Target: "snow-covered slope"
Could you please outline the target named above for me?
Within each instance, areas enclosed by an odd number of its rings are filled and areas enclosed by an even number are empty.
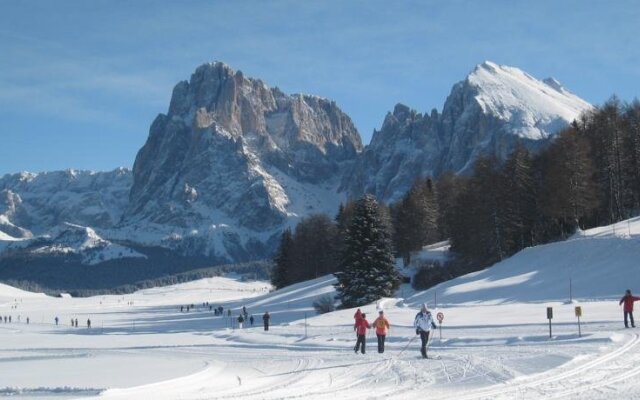
[[[146,258],[146,256],[132,249],[102,238],[91,228],[69,223],[65,223],[51,230],[46,234],[35,238],[18,240],[0,238],[0,254],[5,250],[20,250],[35,255],[77,255],[81,260],[81,264],[92,265],[115,259],[132,258]]]
[[[13,302],[15,305],[15,301],[19,298],[43,298],[47,296],[43,293],[39,293],[29,292],[24,290],[18,289],[14,287],[0,283],[0,304],[4,302]]]
[[[547,78],[541,81],[517,68],[499,65],[488,60],[476,67],[472,73],[466,78],[469,87],[476,89],[475,100],[480,106],[485,114],[493,115],[506,122],[510,125],[512,134],[524,138],[534,140],[543,139],[565,127],[583,112],[591,108],[591,105],[566,89],[554,78]]]
[[[405,298],[386,299],[361,307],[371,322],[382,308],[391,325],[383,354],[377,353],[374,333],[367,334],[367,354],[354,354],[353,308],[315,316],[311,303],[321,296],[334,294],[332,277],[324,277],[271,292],[266,282],[242,282],[228,278],[210,278],[173,286],[143,290],[132,294],[86,298],[53,298],[25,293],[0,285],[0,315],[12,315],[13,322],[0,324],[3,372],[0,376],[0,393],[8,396],[116,399],[312,399],[423,399],[427,393],[429,399],[573,399],[590,400],[635,399],[640,396],[640,337],[636,330],[623,328],[618,301],[624,289],[640,287],[636,265],[640,235],[640,219],[583,232],[570,240],[525,250],[510,260],[475,274],[464,276],[428,291],[413,293],[404,286]],[[442,331],[432,332],[428,360],[419,357],[419,344],[412,322],[420,304],[424,302],[444,315]],[[556,291],[563,285],[563,268],[576,268],[574,304]],[[255,321],[238,328],[237,317],[244,306]],[[545,308],[554,307],[553,331],[550,335]],[[579,333],[573,307],[580,305],[583,311]],[[269,331],[263,329],[262,315],[267,310],[271,316]],[[225,316],[216,316],[208,307],[224,306]],[[70,328],[70,319],[78,319],[80,328]],[[179,310],[185,305],[195,305],[188,312]],[[87,319],[91,320],[92,328],[86,328]]]
[[[15,174],[8,174],[0,178],[0,231],[17,238],[25,238],[46,233],[58,226],[67,222],[95,228],[105,228],[115,226],[119,221],[128,202],[128,195],[132,180],[131,171],[123,168],[108,172],[98,172],[71,170],[37,173],[24,172]]]
[[[466,304],[481,303],[502,304],[528,302],[569,301],[570,298],[584,300],[619,299],[627,288],[640,290],[640,274],[638,274],[638,255],[640,255],[640,217],[612,225],[593,229],[578,233],[568,240],[528,248],[489,268],[448,281],[426,291],[415,294],[407,299],[412,304],[418,304],[424,301],[431,301],[436,293],[441,304]]]

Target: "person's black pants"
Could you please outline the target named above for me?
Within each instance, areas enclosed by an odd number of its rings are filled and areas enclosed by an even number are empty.
[[[633,327],[635,327],[634,319],[633,314],[634,313],[625,311],[624,314],[624,321],[625,327],[628,327],[628,319],[630,319],[631,325]]]
[[[378,347],[378,353],[382,353],[384,352],[384,348],[386,335],[377,335]]]
[[[357,336],[357,340],[356,344],[354,348],[354,350],[357,354],[359,347],[360,349],[362,354],[365,354],[365,345],[366,339],[364,334],[358,334]]]
[[[264,326],[264,330],[267,331],[269,330],[269,323],[265,323]]]
[[[428,357],[427,356],[427,345],[429,338],[429,336],[430,332],[420,331],[421,345],[421,353],[424,358]]]

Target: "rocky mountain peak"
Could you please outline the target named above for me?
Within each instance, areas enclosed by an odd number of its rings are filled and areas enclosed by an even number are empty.
[[[343,181],[343,188],[354,198],[366,193],[373,193],[385,201],[397,201],[419,176],[434,176],[446,171],[465,173],[470,171],[478,156],[491,154],[502,160],[506,159],[516,145],[521,144],[535,152],[545,144],[547,139],[568,125],[583,112],[590,109],[591,105],[568,91],[555,79],[540,81],[520,69],[486,61],[479,64],[461,81],[454,84],[441,113],[434,112],[424,116],[401,104],[396,105],[393,111],[388,113],[380,129],[375,131],[371,143],[365,150],[351,173]]]
[[[334,102],[321,97],[301,94],[287,95],[218,61],[199,66],[187,81],[180,82],[175,86],[167,115],[160,114],[151,126],[148,140],[137,155],[133,171],[134,182],[123,224],[144,224],[153,223],[185,229],[191,227],[217,237],[217,248],[210,251],[223,255],[233,246],[235,253],[246,251],[249,238],[258,234],[262,242],[269,231],[276,232],[293,218],[316,208],[319,213],[324,207],[333,214],[338,198],[328,202],[319,195],[325,190],[301,190],[306,185],[317,185],[334,190],[340,176],[362,149],[361,138],[351,120]]]
[[[548,77],[543,80],[544,83],[550,87],[561,93],[566,92],[566,90],[563,86],[559,81],[552,77]]]
[[[491,115],[504,121],[512,127],[512,133],[519,137],[534,140],[544,139],[556,132],[562,127],[571,122],[583,112],[591,108],[591,105],[563,88],[557,80],[553,79],[541,81],[515,67],[505,66],[486,61],[475,68],[458,88],[463,91],[463,96],[480,107],[485,114]]]

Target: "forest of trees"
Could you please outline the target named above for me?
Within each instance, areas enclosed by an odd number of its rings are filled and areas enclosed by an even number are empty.
[[[473,175],[468,177],[447,177],[448,193],[441,203],[451,208],[439,216],[451,242],[451,249],[463,263],[481,268],[509,256],[526,247],[565,238],[577,230],[610,224],[637,215],[640,208],[640,102],[623,105],[615,97],[602,106],[584,115],[570,127],[559,133],[543,151],[535,155],[530,154],[523,148],[519,148],[502,164],[488,157],[477,160]]]
[[[418,180],[399,202],[387,206],[379,205],[380,214],[393,245],[394,254],[408,264],[412,254],[428,244],[449,239],[453,256],[449,264],[420,270],[417,280],[422,288],[473,270],[478,270],[510,256],[526,247],[566,238],[578,230],[612,223],[640,214],[640,101],[624,104],[614,97],[603,105],[582,116],[569,127],[555,136],[543,150],[533,155],[520,146],[503,162],[491,157],[481,157],[475,162],[473,173],[467,176],[445,173],[435,179],[427,177]],[[351,257],[348,241],[356,203],[350,202],[341,207],[334,221],[323,215],[314,215],[302,220],[294,231],[284,232],[272,276],[273,285],[280,287],[330,273],[343,272],[344,260]]]

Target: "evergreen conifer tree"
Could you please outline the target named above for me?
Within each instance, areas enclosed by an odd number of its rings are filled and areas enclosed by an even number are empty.
[[[287,228],[282,235],[280,244],[276,255],[274,259],[274,266],[271,275],[271,281],[272,285],[279,289],[292,283],[290,277],[293,265],[293,236],[291,229]]]
[[[409,264],[411,259],[411,252],[420,250],[425,245],[437,241],[439,237],[437,224],[438,220],[438,207],[434,185],[431,179],[418,179],[407,193],[402,200],[395,208],[395,233],[394,237],[396,250],[402,256],[405,266]]]
[[[391,297],[399,286],[401,278],[394,265],[391,236],[382,211],[375,198],[370,195],[366,195],[356,203],[354,211],[345,236],[345,241],[339,271],[335,273],[338,281],[335,285],[338,292],[337,296],[342,302],[342,307],[347,308],[364,305],[383,297]]]

